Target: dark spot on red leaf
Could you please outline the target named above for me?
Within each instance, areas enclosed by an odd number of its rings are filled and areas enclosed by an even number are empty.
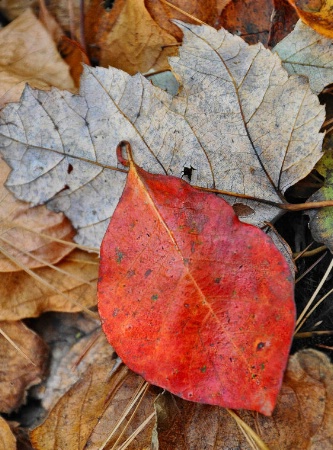
[[[152,271],[153,270],[149,269],[147,270],[146,271],[144,275],[146,279],[152,272]]]
[[[265,343],[264,342],[260,342],[259,344],[258,342],[257,349],[257,350],[261,350],[262,349],[265,347]]]

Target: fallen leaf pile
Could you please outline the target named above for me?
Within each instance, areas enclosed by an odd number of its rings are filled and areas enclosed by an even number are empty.
[[[0,167],[1,230],[0,239],[0,351],[1,355],[0,404],[0,447],[8,449],[116,448],[120,449],[257,448],[302,450],[332,447],[332,364],[324,354],[310,349],[289,354],[294,322],[293,286],[294,262],[288,245],[280,235],[279,220],[299,183],[315,180],[321,189],[304,197],[302,201],[333,200],[330,144],[322,129],[326,110],[316,96],[333,81],[329,2],[304,6],[291,1],[190,0],[38,1],[1,2],[0,11],[5,22],[0,32],[0,107],[0,152],[3,158]],[[331,248],[332,208],[307,211],[313,238]],[[129,140],[134,152],[130,170],[124,164],[126,155],[115,154],[118,143]],[[96,306],[99,247],[108,228],[102,249],[99,289],[99,309],[109,344],[102,332]],[[320,316],[315,316],[314,330],[321,328]],[[306,238],[292,248],[304,250]],[[297,310],[304,306],[297,295]],[[302,21],[294,25],[297,11]],[[275,46],[272,52],[263,46]]]
[[[181,81],[182,89],[175,98],[155,87],[139,74],[132,77],[113,68],[86,68],[81,83],[80,96],[54,89],[50,92],[37,91],[27,87],[19,104],[8,105],[4,110],[0,122],[0,135],[3,141],[2,154],[12,169],[6,185],[18,198],[35,204],[46,203],[50,209],[64,212],[78,231],[77,240],[81,244],[99,247],[109,221],[122,193],[126,177],[125,171],[118,167],[114,149],[123,138],[131,143],[137,163],[147,171],[181,176],[185,166],[194,168],[191,182],[199,186],[218,189],[273,202],[269,205],[251,200],[228,197],[229,202],[237,204],[242,218],[258,227],[274,219],[282,212],[274,203],[286,202],[283,196],[285,190],[307,175],[322,155],[321,145],[323,136],[319,131],[324,119],[324,110],[303,77],[289,77],[278,58],[260,45],[249,46],[240,38],[232,36],[223,29],[218,32],[209,27],[179,24],[184,34],[184,42],[179,56],[170,60],[173,69]],[[31,115],[40,117],[39,123],[29,121]],[[99,202],[95,202],[95,191],[99,196]]]

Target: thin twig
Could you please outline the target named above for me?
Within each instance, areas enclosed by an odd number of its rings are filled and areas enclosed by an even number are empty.
[[[280,203],[252,196],[245,194],[241,194],[229,191],[226,191],[213,188],[206,188],[194,185],[192,185],[193,188],[204,191],[208,192],[217,193],[223,195],[250,200],[270,205],[284,210],[291,211],[301,211],[311,209],[316,209],[324,207],[333,207],[333,200],[328,200],[324,201],[301,203],[297,204],[285,203]]]

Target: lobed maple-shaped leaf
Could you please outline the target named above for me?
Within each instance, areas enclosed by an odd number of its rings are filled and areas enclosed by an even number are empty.
[[[98,306],[103,329],[109,341],[126,365],[152,383],[162,387],[185,399],[233,408],[254,409],[266,415],[271,415],[282,382],[283,372],[286,366],[294,327],[295,309],[293,298],[293,279],[287,262],[266,234],[256,227],[240,222],[230,205],[213,194],[201,192],[179,178],[149,173],[136,166],[129,152],[130,166],[127,182],[121,199],[114,213],[102,244],[98,289]]]
[[[3,111],[0,120],[0,134],[4,158],[13,169],[6,186],[19,198],[34,204],[45,203],[53,210],[65,212],[78,232],[78,242],[91,246],[99,246],[110,218],[118,202],[125,183],[125,172],[118,164],[113,150],[122,139],[130,141],[135,151],[135,159],[144,169],[154,173],[168,174],[180,177],[186,168],[191,171],[191,182],[197,185],[244,194],[275,202],[283,202],[285,190],[309,173],[321,155],[322,134],[318,133],[324,118],[324,107],[320,105],[304,77],[290,76],[282,67],[279,58],[261,45],[248,46],[243,40],[223,30],[217,31],[210,27],[179,24],[184,33],[184,43],[180,50],[180,56],[171,59],[170,63],[181,84],[178,95],[173,97],[157,88],[139,74],[131,76],[119,70],[85,67],[79,96],[55,89],[45,92],[26,88],[19,104],[8,105]],[[279,208],[250,200],[237,200],[246,221],[261,226],[266,221],[272,221],[281,213]]]

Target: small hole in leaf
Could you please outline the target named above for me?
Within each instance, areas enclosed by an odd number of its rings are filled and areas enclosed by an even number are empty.
[[[193,171],[196,170],[196,169],[191,166],[189,167],[184,166],[181,178],[183,178],[183,176],[186,176],[189,180],[190,182],[193,174]]]
[[[112,8],[114,4],[114,0],[106,0],[103,2],[103,6],[105,10],[110,11]]]
[[[257,346],[257,349],[258,351],[265,347],[265,343],[261,342],[259,342]]]
[[[144,276],[145,276],[146,279],[152,272],[151,268],[150,270],[149,268],[148,271],[147,269]]]

